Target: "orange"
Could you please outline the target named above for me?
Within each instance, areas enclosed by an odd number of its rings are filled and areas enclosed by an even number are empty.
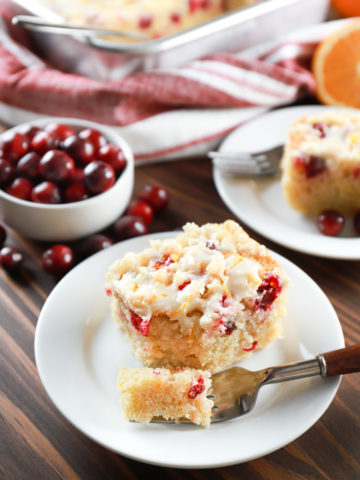
[[[316,93],[319,100],[323,103],[329,105],[349,106],[350,107],[360,108],[360,19],[349,23],[324,40],[316,49],[314,54],[312,67],[316,83]]]
[[[360,1],[358,0],[332,0],[332,6],[336,9],[339,14],[345,17],[349,17],[360,16]]]

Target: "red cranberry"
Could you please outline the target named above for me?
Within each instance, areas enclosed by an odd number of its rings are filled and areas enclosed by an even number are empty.
[[[251,352],[251,351],[255,350],[256,346],[257,348],[258,342],[259,341],[254,341],[250,347],[243,347],[243,350],[247,352]]]
[[[279,276],[274,274],[270,273],[265,276],[263,281],[260,285],[257,290],[257,294],[258,296],[255,301],[255,309],[265,310],[265,311],[270,309],[273,303],[281,292],[282,290],[282,286]]]
[[[97,155],[98,159],[103,161],[111,165],[116,173],[123,171],[126,165],[126,159],[123,152],[120,148],[116,146],[111,144],[106,145],[101,147]]]
[[[230,320],[224,323],[225,331],[225,335],[230,335],[234,332],[233,331],[237,329],[237,328],[234,322]]]
[[[153,209],[148,203],[141,200],[133,200],[129,205],[126,211],[127,216],[128,215],[137,216],[141,217],[146,225],[150,225],[153,219],[154,213]]]
[[[42,130],[38,127],[33,125],[26,124],[19,130],[20,132],[21,133],[27,136],[29,140],[33,140],[32,139],[35,135],[41,131]]]
[[[319,137],[322,138],[326,137],[325,128],[327,125],[324,123],[315,123],[314,125],[313,123],[313,128],[318,131]]]
[[[82,246],[82,252],[84,256],[89,256],[94,254],[100,251],[113,245],[113,241],[108,237],[104,235],[100,234],[96,234],[87,238],[84,242]]]
[[[64,152],[60,150],[49,150],[41,159],[39,165],[40,173],[44,176],[46,180],[55,182],[59,182],[64,181],[70,178],[75,167],[73,159],[68,155]]]
[[[188,0],[189,5],[189,9],[190,13],[194,13],[196,10],[201,8],[204,9],[208,9],[211,4],[209,0]]]
[[[150,320],[146,320],[142,319],[143,318],[134,312],[134,311],[130,310],[130,321],[134,328],[143,336],[148,336],[150,323]]]
[[[360,236],[360,211],[359,211],[355,214],[354,219],[354,228],[358,235],[359,234]]]
[[[139,17],[138,21],[138,25],[140,29],[146,29],[151,27],[153,20],[152,16],[148,15],[143,15]]]
[[[324,158],[315,156],[311,156],[307,157],[297,157],[295,160],[295,166],[303,168],[305,172],[306,178],[312,178],[326,170],[326,163]]]
[[[125,215],[115,222],[114,227],[114,234],[117,240],[122,240],[127,238],[139,236],[148,233],[148,230],[146,225],[141,217],[136,217]]]
[[[7,193],[20,199],[26,200],[30,200],[31,190],[32,190],[32,186],[29,180],[25,178],[21,177],[16,177],[12,182],[6,189]]]
[[[75,136],[75,132],[74,129],[67,125],[58,123],[56,122],[51,122],[46,126],[45,131],[49,133],[55,137],[60,141],[62,141],[71,136]]]
[[[6,231],[3,225],[0,224],[0,248],[4,245],[7,235]]]
[[[95,152],[98,152],[100,148],[106,145],[107,143],[105,136],[99,131],[95,129],[90,128],[86,128],[86,129],[80,131],[78,135],[80,138],[91,143],[93,145]]]
[[[64,193],[64,197],[66,202],[75,202],[87,199],[89,196],[83,183],[81,182],[75,182],[67,186]]]
[[[29,140],[27,136],[19,132],[9,131],[4,134],[0,141],[0,151],[2,151],[2,156],[6,159],[12,162],[17,162],[19,158],[20,158],[28,152],[29,148]]]
[[[192,399],[196,398],[197,396],[205,391],[204,378],[201,376],[197,378],[196,383],[194,383],[191,387],[188,392],[188,397]]]
[[[0,251],[0,263],[3,268],[7,270],[14,270],[18,268],[21,264],[23,261],[23,255],[20,251],[20,250],[15,247],[5,246]]]
[[[168,193],[166,189],[162,187],[154,185],[145,185],[140,191],[137,196],[137,198],[146,202],[150,204],[153,208],[155,212],[161,211],[168,205],[169,201],[169,197]]]
[[[114,185],[115,181],[115,173],[111,165],[99,160],[95,160],[90,163],[85,167],[84,172],[84,183],[86,187],[91,193],[95,194],[103,192],[107,190]]]
[[[12,163],[11,163],[7,160],[3,158],[0,158],[0,186],[3,186],[9,182],[13,176],[15,169]]]
[[[70,176],[69,181],[74,182],[72,183],[82,182],[84,178],[84,173],[82,168],[74,168]]]
[[[306,176],[307,178],[311,178],[323,172],[326,168],[326,163],[323,157],[311,156],[306,164],[305,167],[306,172]]]
[[[59,143],[58,139],[55,136],[48,132],[40,131],[32,138],[30,146],[31,146],[31,149],[40,155],[45,154],[49,150],[57,148]]]
[[[202,1],[203,0],[188,0],[189,8],[190,13],[194,13],[198,8],[200,8]]]
[[[65,139],[61,144],[61,149],[63,150],[76,161],[81,165],[85,165],[92,161],[94,157],[95,152],[93,144],[77,136],[72,136]]]
[[[61,202],[61,196],[59,188],[53,183],[48,181],[44,181],[34,187],[31,192],[31,201],[38,203],[53,204],[57,204]]]
[[[181,23],[181,15],[179,13],[175,12],[170,15],[171,22],[177,24]]]
[[[74,255],[73,250],[69,247],[65,245],[58,244],[51,247],[44,252],[42,258],[42,265],[45,270],[49,273],[58,276],[65,274],[69,270],[73,267],[74,263]]]
[[[329,209],[330,210],[325,210],[321,212],[317,218],[317,224],[319,231],[325,235],[330,236],[335,236],[339,234],[343,230],[345,223],[344,217],[338,211]]]
[[[191,282],[189,279],[188,281],[184,281],[183,283],[178,286],[178,290],[180,290],[180,291],[184,289],[185,287],[191,283]]]
[[[35,152],[29,152],[21,158],[17,164],[16,169],[16,173],[21,176],[25,177],[31,180],[36,179],[39,175],[39,166],[40,156]]]

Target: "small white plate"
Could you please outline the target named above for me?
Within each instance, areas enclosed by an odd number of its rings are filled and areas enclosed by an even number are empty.
[[[280,181],[280,175],[269,179],[241,179],[224,175],[218,169],[214,168],[214,181],[219,194],[230,210],[240,219],[255,231],[279,244],[298,251],[323,257],[342,259],[360,259],[360,237],[355,235],[352,218],[347,218],[344,230],[339,237],[329,237],[322,234],[317,229],[315,217],[303,215],[290,207],[284,197]],[[306,114],[318,113],[330,108],[322,106],[297,106],[278,110],[266,114],[240,127],[231,133],[221,144],[220,151],[257,151],[269,148],[273,146],[285,143],[291,123]],[[342,108],[338,110],[352,110]]]
[[[326,410],[338,389],[340,378],[314,378],[267,386],[261,390],[255,409],[246,416],[205,428],[192,425],[137,424],[123,421],[115,383],[119,365],[132,367],[139,366],[123,336],[112,321],[109,311],[109,301],[104,292],[105,275],[111,263],[128,251],[139,251],[148,246],[148,237],[140,237],[118,244],[91,257],[69,272],[57,285],[48,298],[40,314],[35,334],[35,357],[40,377],[49,396],[61,413],[77,428],[96,442],[120,454],[140,461],[168,467],[191,468],[218,467],[247,461],[265,455],[291,442],[312,426]],[[274,254],[290,277],[288,314],[284,322],[284,336],[242,363],[245,367],[253,369],[310,358],[319,353],[343,347],[344,343],[342,331],[335,311],[322,291],[302,270],[281,256]],[[172,232],[154,235],[158,238],[174,236]]]

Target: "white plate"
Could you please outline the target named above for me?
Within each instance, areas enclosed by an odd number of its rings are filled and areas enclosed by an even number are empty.
[[[109,313],[109,301],[104,292],[104,278],[109,265],[129,250],[138,251],[148,246],[148,237],[139,237],[118,244],[91,257],[69,272],[57,285],[48,298],[40,314],[35,334],[35,356],[40,377],[49,396],[61,413],[77,428],[96,442],[122,455],[145,462],[165,466],[190,468],[218,467],[247,461],[265,455],[291,442],[313,425],[329,406],[339,386],[340,378],[323,379],[315,378],[267,386],[261,390],[256,408],[246,416],[205,428],[192,425],[137,424],[123,421],[115,383],[119,365],[134,367],[138,365],[121,333],[114,324]],[[284,336],[242,363],[246,367],[256,369],[287,362],[311,358],[318,353],[342,347],[344,343],[342,332],[336,313],[322,291],[303,271],[281,256],[275,255],[291,279],[288,314],[284,324]],[[173,236],[173,232],[154,235],[158,238]]]
[[[219,170],[214,168],[214,181],[219,194],[230,210],[240,219],[253,229],[262,235],[286,247],[306,253],[324,257],[342,259],[360,259],[360,236],[355,236],[351,218],[346,218],[346,227],[339,237],[329,237],[322,234],[317,229],[315,217],[303,215],[290,207],[284,197],[280,182],[280,176],[269,179],[240,179],[221,174]],[[229,135],[221,145],[219,151],[257,151],[285,143],[290,124],[303,115],[318,113],[330,107],[320,106],[298,106],[278,110],[268,113],[238,128]]]

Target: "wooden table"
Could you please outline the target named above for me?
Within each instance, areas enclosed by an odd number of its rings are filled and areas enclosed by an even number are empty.
[[[8,244],[19,246],[25,253],[25,264],[20,274],[11,276],[0,270],[0,357],[1,386],[0,401],[0,478],[12,480],[65,479],[142,479],[154,474],[154,478],[185,479],[259,479],[275,480],[288,479],[359,480],[360,473],[360,373],[344,377],[335,399],[323,417],[307,432],[295,441],[274,453],[250,462],[224,468],[204,470],[185,470],[156,467],[133,461],[111,452],[93,442],[74,428],[57,410],[48,398],[39,379],[34,360],[33,342],[38,315],[56,281],[42,270],[40,263],[44,245],[24,239],[9,230]],[[206,159],[194,159],[136,168],[136,190],[147,183],[158,183],[167,187],[171,196],[169,208],[158,217],[151,227],[152,232],[172,230],[190,220],[201,224],[205,222],[220,222],[233,216],[225,206],[215,190],[210,164]],[[293,261],[314,279],[329,297],[340,319],[347,344],[360,343],[360,262],[328,260],[302,254],[283,248],[248,230],[253,237]]]

